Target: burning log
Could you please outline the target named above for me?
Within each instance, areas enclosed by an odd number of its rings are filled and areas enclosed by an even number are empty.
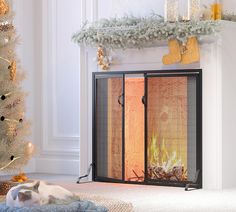
[[[186,176],[187,171],[186,169],[185,171],[183,166],[177,166],[173,167],[170,171],[164,171],[166,170],[162,167],[158,166],[153,166],[148,168],[148,174],[149,174],[151,179],[161,180],[176,181],[187,181],[187,174]]]

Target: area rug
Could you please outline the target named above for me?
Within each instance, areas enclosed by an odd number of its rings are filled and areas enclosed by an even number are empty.
[[[95,205],[107,208],[109,212],[132,212],[134,211],[133,207],[131,203],[129,203],[119,200],[112,199],[106,198],[100,196],[84,194],[77,194],[83,202],[84,201],[90,201],[94,203]],[[5,196],[0,196],[0,203],[4,202],[5,200]]]
[[[1,196],[0,194],[0,203],[5,201],[5,196]]]
[[[6,205],[5,201],[1,202],[0,205],[0,212],[50,212],[48,211],[55,212],[108,212],[108,209],[102,206],[97,205],[90,201],[84,200],[77,200],[79,201],[75,201],[68,204],[52,204],[40,205],[32,207],[12,207],[6,206]]]
[[[92,202],[99,206],[103,206],[109,210],[109,212],[134,212],[133,204],[119,200],[106,198],[101,196],[92,195],[88,194],[84,194],[77,193],[81,200],[87,200]]]

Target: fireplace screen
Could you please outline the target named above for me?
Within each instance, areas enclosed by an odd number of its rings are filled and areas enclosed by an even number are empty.
[[[189,70],[187,71],[158,71],[130,72],[94,73],[94,96],[93,119],[93,158],[94,168],[93,177],[94,181],[121,182],[182,186],[188,183],[195,183],[196,187],[201,187],[202,166],[201,161],[202,154],[201,143],[201,70]]]

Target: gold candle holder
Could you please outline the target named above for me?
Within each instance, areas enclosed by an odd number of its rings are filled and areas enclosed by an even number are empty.
[[[200,19],[201,5],[201,1],[199,0],[188,0],[188,19],[194,21],[199,21]]]
[[[212,12],[211,19],[214,20],[221,20],[222,18],[222,4],[218,3],[215,3],[211,5],[211,14]]]
[[[165,21],[170,22],[174,22],[178,21],[179,15],[179,0],[165,0]]]

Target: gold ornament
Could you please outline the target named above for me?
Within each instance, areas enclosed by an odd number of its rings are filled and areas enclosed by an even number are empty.
[[[0,0],[0,15],[6,15],[9,11],[9,7],[5,0]]]
[[[17,69],[16,65],[16,61],[11,61],[5,58],[1,57],[0,58],[1,59],[9,64],[8,68],[10,72],[10,79],[11,81],[15,81],[16,77],[16,69]]]
[[[168,55],[163,56],[163,59],[162,60],[164,65],[169,65],[177,63],[181,61],[181,54],[179,41],[176,39],[172,39],[168,41],[169,53]]]
[[[35,149],[34,145],[30,142],[27,143],[26,153],[29,157],[30,156],[34,154],[35,150]]]
[[[196,37],[189,37],[187,41],[186,46],[183,46],[182,56],[181,63],[184,64],[189,64],[197,62],[200,60],[200,53],[198,41]]]
[[[97,56],[97,63],[100,67],[102,70],[108,70],[110,66],[109,60],[107,56],[106,56],[103,48],[102,47],[98,47]]]
[[[15,81],[16,77],[16,62],[14,61],[12,62],[11,62],[10,66],[8,68],[10,71],[10,79],[11,81]]]

